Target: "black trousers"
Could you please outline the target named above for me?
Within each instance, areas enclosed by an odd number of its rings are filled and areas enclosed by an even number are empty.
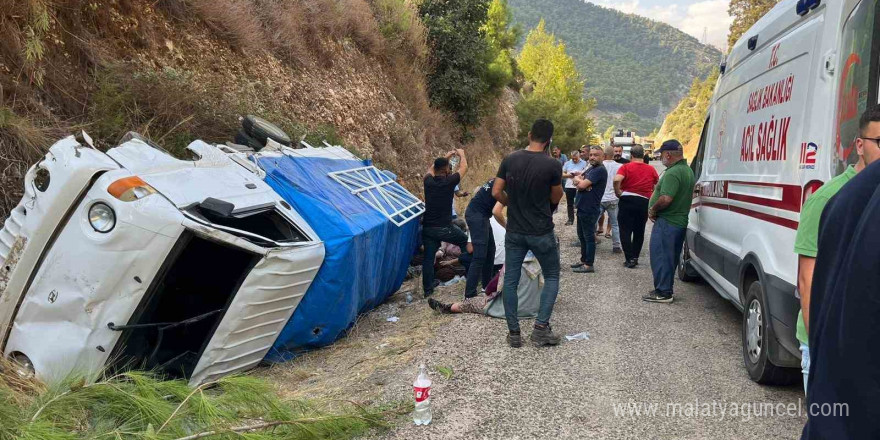
[[[621,236],[621,242],[626,260],[638,259],[643,247],[644,241],[645,229],[648,218],[648,206],[649,200],[645,198],[637,196],[626,195],[620,198],[618,216],[618,220]]]
[[[478,283],[482,283],[483,288],[487,287],[493,276],[493,270],[495,254],[495,248],[494,237],[490,222],[490,217],[471,209],[466,211],[465,218],[471,234],[471,241],[473,248],[472,260],[469,265],[466,278],[465,297],[470,298],[478,295],[477,288]]]
[[[575,204],[575,197],[577,193],[577,188],[565,188],[564,190],[566,198],[567,206],[568,221],[573,222],[575,218],[574,214]]]

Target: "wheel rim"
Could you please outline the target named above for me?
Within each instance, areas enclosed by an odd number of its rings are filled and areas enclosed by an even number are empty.
[[[749,357],[752,363],[757,363],[761,355],[763,340],[763,319],[761,305],[757,299],[753,299],[749,305],[747,321],[747,348]]]

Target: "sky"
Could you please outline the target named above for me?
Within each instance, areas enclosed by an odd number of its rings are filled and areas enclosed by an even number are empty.
[[[693,36],[702,41],[705,28],[708,35],[708,43],[718,48],[724,52],[727,48],[727,37],[732,19],[727,12],[730,0],[586,0],[598,5],[615,9],[628,13],[632,13],[669,24]]]

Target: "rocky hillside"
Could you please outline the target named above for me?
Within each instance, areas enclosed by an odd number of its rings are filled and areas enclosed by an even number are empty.
[[[421,192],[419,177],[432,158],[458,145],[458,129],[448,115],[429,107],[424,76],[430,51],[425,42],[425,30],[409,0],[127,0],[52,2],[48,0],[0,0],[0,29],[5,37],[0,43],[0,154],[3,158],[2,186],[5,200],[0,200],[0,216],[19,199],[22,173],[57,138],[85,128],[105,149],[112,146],[127,130],[139,131],[171,151],[178,151],[195,138],[222,143],[235,137],[239,115],[256,114],[274,121],[296,138],[318,143],[323,139],[344,145],[398,173],[411,190]],[[505,93],[467,146],[476,171],[466,183],[469,187],[490,174],[518,131],[511,93]]]

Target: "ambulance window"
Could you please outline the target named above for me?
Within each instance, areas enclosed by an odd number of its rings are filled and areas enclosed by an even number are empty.
[[[880,84],[880,26],[880,0],[863,0],[852,12],[845,24],[840,47],[840,64],[837,70],[839,84],[836,120],[836,163],[835,174],[842,172],[848,164],[853,164],[859,159],[854,147],[858,134],[858,120],[869,104],[878,104],[878,88]]]
[[[707,141],[709,124],[710,119],[707,119],[704,125],[701,135],[696,155],[693,160],[691,167],[694,173],[695,179],[699,180],[702,168],[702,164],[705,154],[706,145]]]

